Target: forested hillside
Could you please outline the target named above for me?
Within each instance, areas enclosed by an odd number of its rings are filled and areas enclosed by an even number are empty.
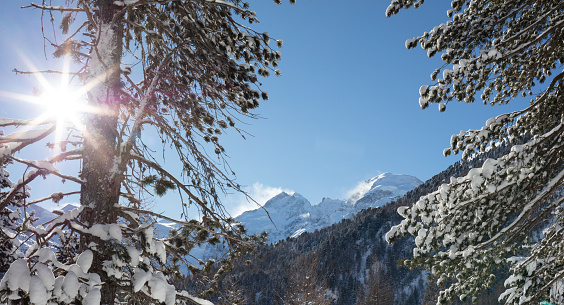
[[[393,304],[422,304],[429,301],[434,289],[427,290],[427,274],[420,270],[411,270],[398,266],[398,261],[412,256],[413,240],[407,238],[390,245],[385,242],[384,234],[402,219],[395,210],[400,206],[413,204],[420,197],[436,189],[451,178],[464,175],[472,168],[478,166],[487,158],[493,158],[507,151],[508,147],[503,146],[465,162],[457,162],[408,193],[403,197],[381,208],[371,208],[363,210],[353,218],[311,233],[305,233],[296,238],[289,238],[273,245],[262,246],[251,256],[244,259],[252,261],[251,265],[240,264],[228,278],[227,282],[234,284],[244,297],[247,304],[296,304],[300,302],[292,296],[301,295],[315,295],[322,291],[327,301],[333,299],[329,304]],[[485,295],[483,300],[497,298]],[[322,304],[321,300],[314,300],[315,304]]]

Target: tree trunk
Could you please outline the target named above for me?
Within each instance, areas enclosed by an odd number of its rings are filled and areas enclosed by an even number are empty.
[[[115,223],[117,219],[113,206],[119,202],[119,196],[121,173],[113,173],[117,169],[114,165],[117,157],[117,126],[120,100],[120,61],[122,53],[122,25],[119,18],[115,18],[119,8],[112,4],[113,0],[98,0],[98,5],[100,22],[97,26],[97,34],[90,54],[88,86],[92,87],[88,93],[88,103],[95,111],[87,114],[85,122],[83,162],[81,177],[86,182],[82,185],[80,203],[84,207],[80,220],[88,227],[97,224],[104,224]],[[94,259],[91,271],[100,275],[101,281],[105,283],[102,287],[102,295],[101,304],[114,304],[116,287],[103,269],[103,262],[112,259],[108,249],[101,241],[89,236],[81,236],[81,250],[91,248],[91,242],[96,242],[98,251],[94,251]]]

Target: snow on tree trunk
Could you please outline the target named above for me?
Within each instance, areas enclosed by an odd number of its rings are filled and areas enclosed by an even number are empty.
[[[88,93],[88,104],[96,110],[86,116],[83,150],[83,164],[81,178],[86,182],[82,185],[80,203],[84,208],[81,214],[81,220],[88,227],[97,224],[108,224],[115,223],[117,219],[114,206],[119,203],[120,179],[121,173],[117,173],[116,161],[118,152],[116,148],[117,138],[117,121],[120,103],[120,64],[122,52],[122,31],[120,27],[121,23],[116,20],[119,7],[112,4],[114,0],[101,0],[99,5],[100,11],[100,24],[96,25],[98,27],[95,44],[90,53],[91,59],[88,67],[90,74],[87,83],[92,86]],[[111,260],[110,253],[104,243],[98,243],[95,237],[83,235],[80,242],[82,251],[92,247],[91,242],[97,243],[98,250],[94,252],[93,272],[99,274],[104,284],[101,291],[101,304],[112,304],[116,290],[112,280],[104,270],[104,261]]]

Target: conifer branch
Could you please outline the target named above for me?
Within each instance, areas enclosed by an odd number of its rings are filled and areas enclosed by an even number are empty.
[[[67,180],[75,182],[81,185],[85,182],[76,177],[59,173],[58,171],[53,171],[49,169],[42,167],[35,162],[28,160],[21,159],[10,155],[9,159],[13,160],[20,163],[36,169],[42,172],[42,175],[52,174],[65,180]],[[53,162],[47,161],[51,164]]]
[[[79,8],[75,8],[59,6],[51,6],[41,5],[33,3],[32,3],[28,6],[23,6],[20,8],[35,8],[47,11],[51,11],[70,12],[84,12],[84,10]]]
[[[163,72],[163,68],[168,62],[172,56],[172,52],[166,55],[161,63],[158,68],[156,74],[153,79],[149,87],[145,92],[143,98],[140,103],[139,109],[134,118],[129,137],[120,145],[118,170],[113,174],[121,173],[125,170],[125,166],[128,162],[128,158],[126,157],[131,149],[142,126],[149,106],[152,99],[154,99],[154,92],[158,83]]]
[[[1,210],[7,207],[19,192],[26,193],[25,186],[32,181],[37,177],[45,174],[45,171],[39,170],[34,170],[27,173],[11,188],[9,192],[8,191],[0,202],[0,210]]]
[[[188,222],[180,220],[175,219],[171,217],[166,216],[162,214],[147,210],[136,208],[121,206],[118,208],[125,211],[133,212],[137,214],[144,214],[159,218],[170,221],[177,224],[190,227],[190,228],[194,228],[205,231],[213,235],[220,236],[240,244],[244,244],[248,246],[252,246],[252,244],[248,242],[242,240],[241,238],[223,233],[211,230],[204,226],[198,224],[194,222]]]
[[[49,200],[52,200],[57,203],[64,197],[72,195],[76,195],[81,193],[81,191],[72,191],[74,192],[70,192],[64,193],[60,192],[54,193],[46,197],[41,198],[26,202],[26,206],[30,206],[31,205]]]
[[[207,215],[212,215],[217,221],[221,221],[217,217],[215,213],[198,197],[193,194],[186,186],[173,175],[171,174],[155,162],[146,159],[141,156],[133,154],[129,154],[130,158],[138,161],[154,169],[161,174],[162,174],[172,181],[177,187],[183,191],[193,200],[205,211]]]

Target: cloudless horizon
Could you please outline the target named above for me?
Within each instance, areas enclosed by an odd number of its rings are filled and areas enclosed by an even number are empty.
[[[361,182],[385,172],[411,175],[425,181],[460,159],[460,156],[443,157],[442,152],[449,144],[450,136],[463,130],[481,128],[488,118],[517,109],[525,102],[517,101],[504,106],[483,106],[479,100],[472,105],[451,101],[442,114],[434,103],[427,110],[421,110],[418,103],[420,85],[433,84],[429,76],[435,68],[441,67],[440,54],[430,60],[422,49],[406,50],[404,41],[419,35],[448,20],[446,12],[450,7],[450,1],[426,3],[418,9],[410,9],[390,18],[384,17],[389,1],[354,0],[346,3],[334,0],[298,0],[294,6],[285,1],[279,6],[270,1],[249,1],[251,9],[256,11],[260,23],[251,25],[256,31],[269,33],[272,38],[284,40],[280,69],[283,76],[258,79],[271,97],[255,111],[263,118],[245,121],[246,141],[230,129],[219,139],[226,150],[230,167],[237,173],[237,180],[261,204],[282,190],[300,193],[313,204],[319,203],[323,197],[342,199]],[[52,48],[47,46],[47,61],[44,54],[39,10],[19,8],[29,1],[13,0],[5,3],[0,14],[0,41],[2,45],[0,67],[0,117],[26,117],[30,106],[14,100],[7,92],[30,95],[37,82],[34,77],[14,74],[13,68],[27,70],[29,61],[39,70],[61,68],[61,60],[52,58]],[[239,194],[225,198],[226,209],[234,215],[257,206],[247,202]],[[153,208],[157,212],[178,216],[181,207],[171,201]]]

